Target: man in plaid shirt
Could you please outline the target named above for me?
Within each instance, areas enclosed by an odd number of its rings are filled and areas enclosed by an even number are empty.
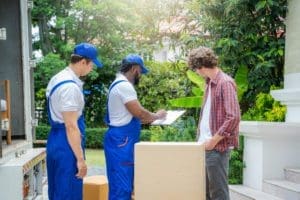
[[[229,200],[228,180],[228,171],[230,150],[238,146],[238,139],[240,116],[240,110],[237,96],[236,85],[233,79],[222,71],[217,65],[217,57],[211,49],[206,47],[199,47],[199,48],[191,50],[188,57],[188,67],[206,80],[206,84],[204,100],[201,109],[197,133],[197,141],[205,144],[206,156],[206,200]]]

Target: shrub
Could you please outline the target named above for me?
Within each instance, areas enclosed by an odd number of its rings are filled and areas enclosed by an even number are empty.
[[[104,135],[107,129],[108,128],[87,128],[86,131],[86,148],[103,148],[103,145]],[[36,140],[47,140],[48,134],[50,131],[50,126],[44,125],[36,127]],[[141,141],[150,141],[151,135],[151,130],[149,130],[145,129],[141,131]],[[41,144],[36,144],[36,146],[44,146]]]
[[[195,141],[195,135],[196,129],[195,122],[194,118],[190,117],[186,118],[188,119],[182,120],[178,120],[177,122],[170,126],[152,126],[150,127],[151,133],[151,141],[179,141],[183,142],[184,141]]]
[[[104,134],[107,129],[105,128],[87,128],[86,131],[86,148],[103,148],[103,140]],[[36,129],[36,140],[47,140],[48,134],[50,131],[50,126],[38,126]]]
[[[166,109],[171,108],[170,99],[172,99],[184,96],[191,92],[191,82],[187,78],[185,74],[186,72],[186,63],[174,63],[166,62],[162,63],[158,62],[148,62],[146,63],[150,70],[146,76],[142,76],[140,83],[137,88],[137,93],[139,97],[139,100],[144,107],[150,110],[155,111],[158,109],[164,108]]]
[[[286,107],[281,105],[278,101],[275,101],[273,97],[269,94],[263,93],[261,93],[257,95],[254,107],[250,108],[246,113],[244,113],[242,117],[244,121],[245,120],[266,121],[278,122],[283,121],[284,121],[285,117],[286,109]]]
[[[105,128],[87,128],[86,131],[86,148],[103,148],[103,145],[104,135],[107,129]]]
[[[244,142],[244,138],[245,137],[241,136],[239,138],[239,143],[240,145],[238,149],[235,149],[231,151],[229,165],[229,184],[242,184],[243,176],[243,169],[245,166],[243,162],[243,151],[244,147],[243,146]]]

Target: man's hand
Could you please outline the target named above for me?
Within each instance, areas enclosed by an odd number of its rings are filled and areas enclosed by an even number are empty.
[[[167,116],[167,112],[163,109],[159,110],[155,113],[157,115],[158,119],[163,119]]]
[[[209,140],[208,140],[204,143],[205,145],[205,150],[213,150],[215,147],[219,142],[220,141],[225,137],[223,136],[221,136],[217,134],[216,134]]]
[[[77,161],[77,165],[78,173],[76,175],[77,178],[81,178],[81,179],[85,177],[87,173],[87,166],[84,160],[79,160],[81,161]]]
[[[205,147],[205,150],[213,150],[216,144],[214,140],[212,139],[210,139],[204,143]]]

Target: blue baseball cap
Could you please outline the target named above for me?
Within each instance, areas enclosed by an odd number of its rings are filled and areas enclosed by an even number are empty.
[[[148,70],[144,64],[144,62],[142,58],[138,55],[134,54],[130,54],[128,55],[123,59],[123,63],[135,64],[140,66],[142,70],[141,73],[143,74],[147,74],[149,70]]]
[[[76,45],[73,53],[75,54],[86,58],[92,60],[93,63],[99,68],[103,67],[103,65],[100,60],[97,59],[97,50],[95,46],[89,43],[81,43],[77,45]]]

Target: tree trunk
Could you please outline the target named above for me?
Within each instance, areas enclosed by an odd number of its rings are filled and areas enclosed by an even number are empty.
[[[49,28],[47,24],[47,19],[43,16],[41,16],[38,21],[39,33],[40,38],[40,42],[42,53],[43,55],[47,55],[48,53],[52,52],[51,46],[51,42],[49,36]]]

